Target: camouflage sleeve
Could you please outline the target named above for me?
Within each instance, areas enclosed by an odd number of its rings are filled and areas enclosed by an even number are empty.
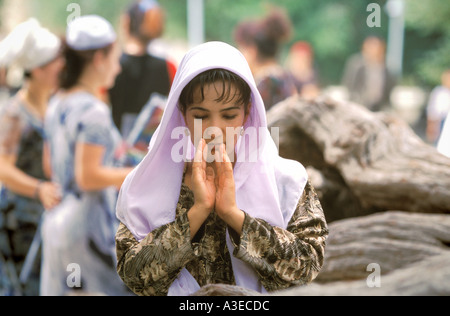
[[[142,241],[138,242],[133,235],[124,224],[121,224],[116,235],[117,267],[118,274],[127,286],[136,294],[140,296],[167,296],[170,287],[186,264],[195,256],[191,246],[189,223],[187,216],[187,211],[179,215],[174,222],[166,225],[152,232]]]
[[[308,182],[296,210],[286,230],[273,226],[262,220],[253,218],[246,214],[243,230],[239,243],[235,245],[234,256],[251,265],[256,271],[263,285],[269,292],[310,283],[316,278],[323,264],[324,257],[325,243],[328,236],[328,229],[320,202],[312,186]]]

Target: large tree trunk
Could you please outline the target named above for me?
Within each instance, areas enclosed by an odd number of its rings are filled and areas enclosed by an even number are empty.
[[[369,275],[367,279],[348,282],[336,282],[325,284],[312,284],[308,286],[297,287],[282,291],[271,293],[270,296],[450,296],[450,253],[445,255],[435,256],[419,262],[380,278],[378,283],[373,281]],[[193,296],[259,296],[262,294],[252,291],[237,287],[219,284],[204,286]]]
[[[323,269],[313,284],[305,287],[299,287],[274,293],[272,295],[426,295],[450,295],[450,215],[432,214],[417,214],[402,212],[385,212],[369,216],[338,221],[330,224],[330,234],[327,244]],[[238,287],[222,285],[210,285],[202,289],[194,295],[213,296],[254,296],[258,293]],[[374,281],[374,273],[379,273],[379,282]]]
[[[450,159],[438,153],[436,149],[424,143],[404,121],[384,113],[374,113],[357,104],[349,103],[341,103],[325,100],[310,102],[294,97],[275,106],[268,113],[269,128],[279,127],[280,153],[284,157],[300,161],[309,169],[313,182],[321,195],[321,199],[328,221],[369,214],[380,211],[391,210],[401,210],[411,212],[440,213],[450,213]]]
[[[427,259],[413,264],[403,269],[397,270],[379,279],[379,285],[374,282],[368,272],[367,278],[362,280],[347,282],[336,282],[324,284],[315,284],[305,287],[301,287],[275,293],[273,295],[314,296],[450,296],[450,252],[445,254],[431,257]]]
[[[330,234],[327,243],[323,268],[316,280],[317,283],[323,283],[361,279],[368,277],[367,267],[373,263],[380,265],[382,276],[433,256],[438,256],[446,254],[450,255],[450,215],[445,214],[426,214],[399,212],[382,212],[372,215],[337,221],[329,225]]]

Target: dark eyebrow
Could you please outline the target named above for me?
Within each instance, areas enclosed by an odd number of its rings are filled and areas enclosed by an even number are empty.
[[[188,111],[194,110],[198,110],[206,112],[208,112],[210,111],[206,109],[201,107],[193,106],[194,107],[190,107],[189,106]],[[232,110],[237,110],[241,109],[241,106],[235,106],[231,107],[224,109],[220,111],[221,113],[224,112]]]
[[[242,108],[239,106],[234,106],[232,107],[231,107],[224,109],[220,111],[221,113],[224,112],[231,110],[236,110],[236,109],[238,110]]]
[[[187,111],[188,109],[188,111],[195,110],[199,110],[201,111],[208,112],[210,111],[206,109],[201,107],[188,107]]]

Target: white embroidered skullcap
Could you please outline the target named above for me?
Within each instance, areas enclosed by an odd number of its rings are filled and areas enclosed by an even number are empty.
[[[18,25],[4,40],[0,42],[0,67],[8,67],[15,65],[28,71],[45,65],[55,59],[59,54],[61,46],[61,41],[57,36],[41,26],[36,19],[32,18]]]
[[[102,17],[95,15],[89,15],[87,16],[79,17],[71,22],[68,26],[66,36],[67,45],[71,48],[78,51],[82,51],[100,49],[112,44],[117,40],[117,36],[112,24]]]

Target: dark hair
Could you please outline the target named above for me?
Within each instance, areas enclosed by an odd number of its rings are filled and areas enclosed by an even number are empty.
[[[140,8],[140,2],[136,2],[131,5],[127,12],[127,13],[129,17],[129,30],[130,34],[136,37],[140,38],[141,36],[141,27],[144,21],[146,12]]]
[[[82,74],[87,64],[88,64],[93,60],[94,56],[97,51],[102,51],[106,55],[108,55],[112,48],[113,44],[107,46],[103,48],[99,49],[83,51],[77,51],[71,48],[66,44],[64,44],[63,52],[63,56],[65,59],[65,65],[63,69],[60,74],[60,84],[61,88],[65,89],[69,89],[76,85]]]
[[[144,44],[148,44],[152,40],[160,36],[159,32],[155,31],[153,28],[159,27],[153,23],[151,23],[151,26],[146,25],[150,22],[154,22],[157,23],[154,15],[146,15],[151,11],[153,11],[159,8],[159,6],[155,6],[147,7],[145,4],[146,0],[141,0],[132,4],[127,11],[129,19],[128,31],[130,35],[134,37]],[[149,27],[153,30],[149,33]]]
[[[251,44],[255,45],[261,58],[272,58],[277,56],[281,44],[288,39],[292,32],[292,24],[286,12],[280,9],[272,9],[270,13],[262,20],[252,21],[244,21],[237,26],[234,35],[235,41],[239,44],[247,45]]]
[[[25,70],[24,73],[24,78],[27,79],[31,79],[32,77],[32,72],[29,70]]]
[[[204,92],[205,86],[214,83],[221,83],[223,87],[221,95],[215,101],[220,102],[229,103],[235,101],[237,104],[245,106],[245,112],[248,113],[251,100],[251,89],[247,83],[247,82],[237,75],[225,69],[213,69],[202,73],[194,78],[183,90],[180,96],[178,106],[179,110],[185,115],[188,106],[194,103],[194,95],[198,88],[200,88],[202,98],[201,102],[205,99]],[[237,89],[236,93],[232,94],[232,84]]]
[[[40,68],[45,67],[52,63],[62,56],[63,52],[63,45],[60,45],[58,52],[54,58],[44,64],[37,67],[35,68]],[[24,78],[27,79],[27,80],[32,79],[32,70],[24,70]],[[63,41],[64,43],[64,38],[60,38],[62,43]]]

